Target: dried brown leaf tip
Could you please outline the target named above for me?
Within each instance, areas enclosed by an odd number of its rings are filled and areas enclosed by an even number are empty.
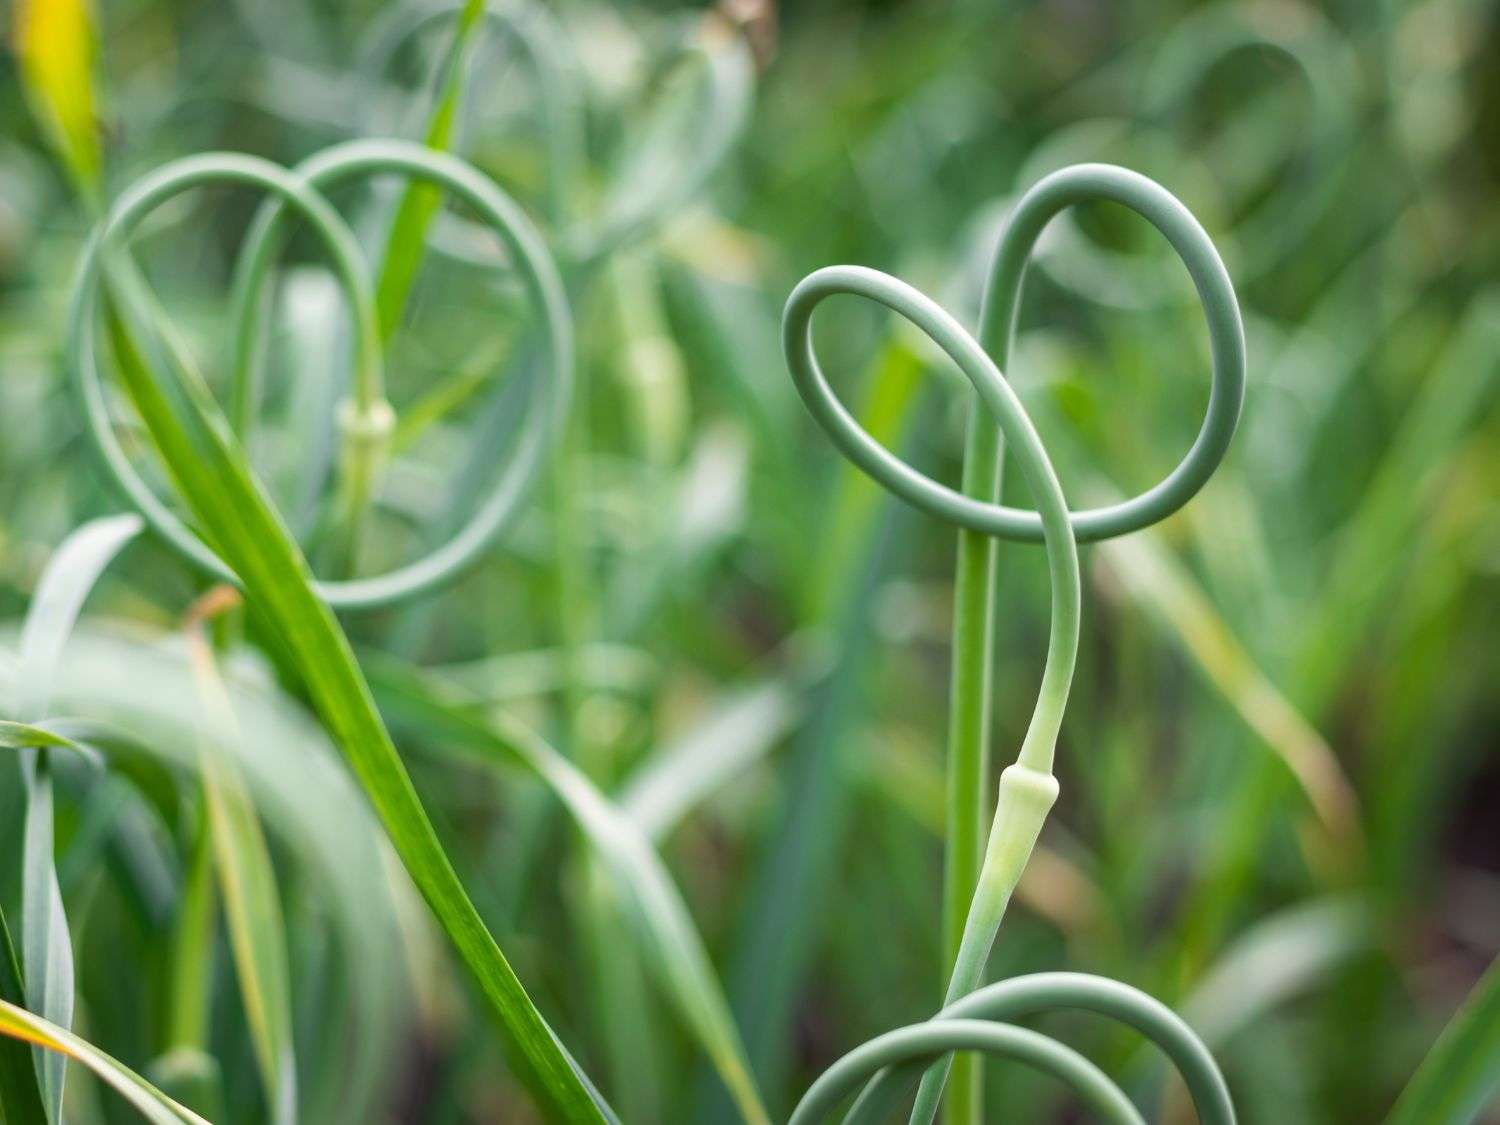
[[[759,70],[767,69],[775,55],[778,37],[778,12],[775,0],[721,0],[715,11],[746,37]]]

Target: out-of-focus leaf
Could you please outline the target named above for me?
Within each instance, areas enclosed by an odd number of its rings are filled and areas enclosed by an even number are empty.
[[[561,691],[569,674],[578,675],[581,685],[592,691],[630,694],[647,691],[660,672],[651,656],[639,648],[607,642],[598,642],[582,646],[570,663],[568,654],[559,648],[538,649],[486,657],[477,660],[434,667],[433,671],[445,679],[459,684],[477,697],[497,703]]]
[[[98,750],[44,727],[0,719],[0,747],[17,750],[24,749],[65,749],[78,754],[95,766],[102,763]]]
[[[659,278],[653,263],[640,253],[616,256],[605,270],[609,293],[613,300],[620,343],[613,366],[632,416],[634,442],[646,464],[660,466],[675,464],[686,439],[691,409],[683,357],[665,322]]]
[[[88,197],[97,196],[102,165],[97,124],[93,72],[97,42],[89,0],[18,0],[14,13],[15,42],[24,87],[33,112],[43,124],[80,191]]]
[[[50,709],[54,670],[85,599],[112,558],[140,532],[144,524],[138,515],[131,514],[94,520],[75,531],[57,549],[39,583],[27,614],[20,644],[15,706],[21,715],[40,716]]]
[[[0,1040],[0,1117],[10,1125],[46,1125],[48,1119],[41,1093],[32,1051],[22,1042],[12,1039]],[[3,910],[0,908],[0,1000],[20,1004],[24,999],[20,967]]]
[[[472,400],[490,381],[509,350],[509,343],[501,338],[478,346],[459,368],[439,382],[403,411],[392,434],[391,451],[393,456],[409,450],[429,429]]]
[[[720,785],[765,755],[792,728],[801,712],[800,701],[790,685],[778,678],[734,693],[682,737],[645,762],[626,783],[618,802],[622,811],[633,819],[647,837],[658,839],[665,835],[680,819]]]
[[[425,237],[441,202],[441,192],[431,184],[411,184],[404,190],[388,235],[377,283],[376,300],[382,334],[388,339],[397,327],[424,254]],[[450,146],[475,43],[485,8],[485,0],[467,0],[457,18],[454,37],[444,64],[433,110],[428,122],[424,142],[431,148],[445,152]]]
[[[1328,743],[1261,670],[1184,567],[1149,530],[1099,543],[1096,548],[1133,595],[1168,627],[1166,632],[1182,647],[1246,723],[1288,767],[1332,840],[1346,846],[1358,843],[1357,800],[1352,786]]]
[[[291,1019],[290,982],[282,911],[270,854],[253,805],[228,748],[241,738],[232,706],[211,651],[200,636],[191,640],[194,669],[203,709],[206,736],[202,756],[202,776],[208,828],[240,986],[273,1123],[290,1123],[297,1117],[296,1069]]]
[[[1500,959],[1493,963],[1452,1018],[1404,1090],[1387,1121],[1387,1125],[1467,1125],[1478,1118],[1500,1088]]]
[[[1334,898],[1301,904],[1265,919],[1247,931],[1209,968],[1180,1009],[1183,1016],[1209,1044],[1221,1043],[1271,1009],[1320,980],[1348,956],[1369,946],[1374,933],[1369,905],[1352,898]]]
[[[71,1024],[74,1005],[74,972],[72,944],[55,867],[53,793],[47,748],[33,747],[21,750],[21,767],[27,795],[22,848],[21,950],[27,1006],[63,1028]],[[21,716],[41,717],[51,706],[55,668],[85,600],[108,563],[142,530],[140,517],[129,515],[91,521],[70,535],[54,554],[42,576],[27,615],[20,641],[20,660],[15,705]],[[64,1075],[63,1060],[55,1054],[37,1054],[41,1084],[51,1119],[60,1121]]]
[[[153,1125],[210,1125],[203,1118],[173,1101],[141,1077],[80,1037],[0,998],[0,1035],[31,1043],[37,1047],[83,1064],[104,1082],[116,1090]]]
[[[580,1070],[536,1008],[459,881],[385,727],[345,636],[331,610],[314,592],[309,565],[266,496],[199,373],[187,367],[184,355],[173,354],[162,386],[148,367],[144,342],[156,338],[143,327],[139,308],[121,288],[106,305],[106,319],[119,373],[167,469],[210,542],[242,581],[247,608],[279,637],[328,728],[347,755],[404,864],[473,975],[506,1037],[517,1073],[541,1103],[564,1120],[598,1122],[605,1115]]]
[[[705,948],[675,885],[645,834],[576,767],[534,733],[515,721],[486,713],[458,688],[388,658],[372,658],[370,676],[386,706],[405,716],[426,734],[487,765],[518,765],[542,779],[572,815],[633,916],[654,967],[688,1027],[699,1040],[721,1076],[744,1120],[753,1124],[770,1122],[745,1059],[740,1037]]]
[[[1356,512],[1337,533],[1334,553],[1296,671],[1309,699],[1326,700],[1337,687],[1338,678],[1386,604],[1392,581],[1409,562],[1414,528],[1433,503],[1431,491],[1460,453],[1463,433],[1500,392],[1500,289],[1487,289],[1474,298],[1435,367],[1423,381]]]
[[[273,491],[288,498],[285,509],[294,531],[311,533],[337,457],[337,405],[345,390],[343,378],[348,369],[348,352],[351,333],[339,286],[329,270],[305,266],[288,270],[280,292],[281,320],[286,325],[283,346],[274,353],[284,366],[289,390],[285,411],[275,424],[263,427],[263,438],[276,453]],[[257,456],[261,449],[252,436],[250,445]]]
[[[400,930],[420,927],[424,910],[395,872],[368,804],[317,721],[266,677],[264,667],[241,656],[220,665],[243,739],[216,749],[233,756],[261,817],[333,931],[327,952],[339,970],[318,983],[329,990],[310,1015],[299,1014],[300,1062],[307,1062],[300,1098],[305,1120],[364,1119],[388,1089],[390,1060],[408,1023],[408,993]],[[201,708],[188,654],[177,631],[166,635],[84,621],[76,629],[56,673],[57,707],[75,718],[52,720],[48,727],[80,742],[194,775],[201,769],[204,733]],[[203,1042],[203,1033],[192,1027],[199,1001],[186,997],[187,1011],[173,1014],[172,1042]],[[0,665],[0,699],[11,688]],[[212,889],[215,875],[209,860],[205,882]],[[13,633],[0,632],[0,643],[14,641]],[[322,1043],[337,1045],[321,1056]],[[411,923],[398,927],[398,912]],[[179,1014],[190,1026],[177,1027]]]

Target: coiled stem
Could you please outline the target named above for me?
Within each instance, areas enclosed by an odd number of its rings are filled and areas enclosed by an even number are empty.
[[[747,126],[755,88],[755,62],[745,36],[717,12],[664,20],[650,48],[653,74],[658,80],[680,70],[694,75],[701,98],[686,130],[673,130],[650,161],[648,176],[606,179],[601,210],[590,214],[582,209],[583,182],[588,171],[582,67],[557,17],[548,6],[529,2],[485,4],[482,15],[488,25],[523,56],[540,90],[538,125],[545,139],[547,167],[546,210],[551,225],[550,240],[567,275],[594,273],[607,257],[642,241],[695,197],[725,160]],[[436,6],[412,5],[395,8],[371,35],[362,53],[366,72],[376,76],[387,70],[399,49],[428,28],[456,18],[465,0],[445,0]],[[471,263],[494,266],[496,259],[463,219],[444,215],[434,233],[434,249]]]
[[[1001,775],[995,812],[951,966],[944,1009],[935,1020],[881,1037],[845,1058],[811,1089],[792,1120],[815,1121],[864,1077],[901,1060],[900,1074],[912,1079],[931,1062],[922,1080],[911,1120],[929,1122],[936,1112],[954,1049],[978,1049],[1012,1055],[1058,1074],[1116,1120],[1137,1120],[1108,1081],[1066,1049],[1032,1036],[982,1032],[972,1019],[996,1018],[978,997],[993,998],[990,988],[976,992],[1007,905],[1058,792],[1050,767],[1077,656],[1080,602],[1077,543],[1131,532],[1169,516],[1201,488],[1224,457],[1244,401],[1244,335],[1232,286],[1212,242],[1186,208],[1159,184],[1123,168],[1089,163],[1066,168],[1038,182],[1018,203],[994,256],[981,317],[982,346],[937,304],[895,278],[857,266],[828,267],[804,278],[787,301],[782,340],[792,378],[811,413],[847,457],[881,484],[928,514],[984,536],[1046,543],[1052,587],[1052,620],[1046,662],[1035,708],[1017,758]],[[1027,262],[1046,223],[1069,205],[1091,199],[1108,199],[1134,209],[1162,232],[1188,268],[1207,317],[1214,380],[1204,424],[1187,455],[1160,483],[1137,496],[1108,507],[1070,513],[1044,446],[1000,369],[1008,359]],[[1000,433],[1009,441],[1037,508],[1030,513],[953,490],[911,467],[865,432],[833,392],[817,363],[811,339],[811,314],[820,301],[837,292],[862,296],[885,305],[920,328],[957,364]],[[1150,998],[1124,986],[1069,974],[1027,994],[1061,1002],[1109,996],[1110,1013],[1148,1031],[1166,1026]],[[969,442],[966,481],[969,488],[997,479],[1002,446],[975,416]],[[1194,1050],[1174,1055],[1197,1100],[1224,1087],[1205,1049],[1193,1038]],[[950,793],[976,792],[988,769],[983,752],[964,756],[961,768],[969,774],[950,782]],[[872,1120],[892,1099],[888,1081],[869,1086],[850,1120]],[[961,583],[990,583],[991,567],[960,568]],[[959,590],[959,604],[989,606],[988,591]],[[975,714],[988,716],[986,683],[974,694]],[[1233,1121],[1225,1094],[1216,1103],[1217,1121]],[[982,718],[969,724],[981,742],[985,736]],[[1192,1034],[1176,1020],[1173,1035]]]
[[[146,176],[121,196],[91,243],[76,280],[70,316],[69,365],[93,445],[107,473],[153,528],[185,558],[221,581],[238,582],[232,571],[147,485],[125,454],[109,418],[94,343],[94,305],[106,248],[114,250],[150,211],[184,191],[207,184],[246,184],[271,194],[252,226],[234,279],[234,358],[229,415],[230,426],[243,439],[258,401],[261,354],[267,312],[265,292],[274,260],[284,245],[289,209],[305,220],[329,249],[355,325],[355,365],[351,396],[344,410],[346,454],[339,481],[339,514],[352,530],[371,501],[390,431],[391,413],[384,396],[381,351],[367,266],[353,233],[322,196],[321,190],[357,176],[395,174],[424,180],[448,190],[480,216],[499,237],[538,319],[548,377],[533,381],[525,429],[515,455],[490,484],[473,513],[449,540],[422,558],[383,575],[318,583],[319,595],[332,606],[346,609],[372,608],[406,600],[455,577],[494,541],[529,490],[566,414],[573,378],[572,321],[558,272],[539,234],[518,206],[489,179],[458,158],[401,140],[354,141],[321,151],[293,170],[241,154],[214,153],[177,160]],[[111,266],[119,282],[123,258],[116,253]]]
[[[1154,998],[1126,984],[1091,975],[1072,973],[1038,973],[991,984],[945,1007],[933,1020],[892,1031],[851,1051],[821,1075],[793,1112],[788,1125],[814,1125],[863,1082],[867,1084],[846,1119],[846,1125],[863,1125],[883,1119],[912,1087],[928,1064],[947,1050],[976,1049],[1006,1055],[1050,1071],[1082,1094],[1095,1108],[1118,1121],[1140,1121],[1139,1114],[1114,1083],[1067,1048],[1046,1037],[1014,1027],[988,1041],[975,1033],[975,1027],[993,1027],[1051,1011],[1080,1010],[1102,1015],[1130,1027],[1156,1044],[1182,1075],[1202,1125],[1233,1125],[1235,1114],[1222,1074],[1200,1039],[1182,1019]]]

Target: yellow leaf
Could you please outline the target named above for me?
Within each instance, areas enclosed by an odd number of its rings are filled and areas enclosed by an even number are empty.
[[[145,1080],[96,1047],[78,1036],[4,1000],[0,1000],[0,1036],[17,1039],[60,1054],[88,1068],[102,1081],[115,1089],[152,1125],[211,1125],[205,1119],[175,1102]]]
[[[46,130],[81,192],[91,198],[97,197],[100,184],[101,156],[97,129],[93,71],[96,43],[93,16],[88,0],[16,0],[14,33],[23,84],[33,112]]]

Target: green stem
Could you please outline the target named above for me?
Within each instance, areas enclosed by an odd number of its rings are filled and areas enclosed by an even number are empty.
[[[978,532],[960,529],[957,550],[947,762],[947,800],[943,908],[942,974],[947,977],[958,956],[983,857],[990,768],[989,751],[993,688],[996,540]],[[976,396],[971,405],[964,465],[963,493],[987,503],[999,502],[1003,460],[1003,441],[998,427],[984,415]],[[950,1125],[972,1125],[983,1118],[983,1067],[974,1055],[955,1056],[944,1119]]]
[[[1050,771],[1077,656],[1080,608],[1077,544],[1127,533],[1167,517],[1196,492],[1218,466],[1236,426],[1243,399],[1245,359],[1242,323],[1231,283],[1211,241],[1186,208],[1159,185],[1124,168],[1093,164],[1068,167],[1043,179],[1020,198],[995,252],[981,318],[980,346],[952,317],[915,290],[893,278],[858,266],[827,267],[804,279],[789,298],[783,322],[783,347],[794,383],[813,416],[850,460],[891,491],[927,513],[978,535],[1046,543],[1052,592],[1052,615],[1047,657],[1035,709],[1016,760],[1001,776],[995,819],[957,946],[947,994],[951,1003],[978,987],[1001,919],[1058,790]],[[1070,513],[1045,450],[1005,378],[1027,261],[1047,222],[1073,203],[1104,198],[1125,205],[1150,221],[1171,243],[1191,275],[1208,323],[1214,375],[1208,410],[1198,437],[1182,462],[1157,485],[1126,502]],[[883,303],[926,333],[961,368],[995,426],[973,419],[962,493],[918,472],[865,432],[832,391],[816,360],[811,339],[812,312],[823,299],[843,292]],[[984,744],[991,661],[984,608],[993,609],[993,559],[965,540],[960,548],[955,630],[949,790],[948,866],[944,905],[945,950],[952,950],[957,908],[974,856],[975,820],[987,773]],[[1025,512],[975,494],[999,472],[987,459],[984,430],[997,427],[1011,443],[1037,510]],[[929,1123],[936,1115],[952,1060],[948,1055],[930,1067],[922,1080],[911,1121]],[[967,1074],[952,1119],[968,1123],[979,1118],[980,1092]]]
[[[171,971],[172,984],[166,1048],[169,1052],[177,1048],[206,1049],[212,992],[214,930],[216,896],[206,812],[194,839],[192,860],[174,932]]]

